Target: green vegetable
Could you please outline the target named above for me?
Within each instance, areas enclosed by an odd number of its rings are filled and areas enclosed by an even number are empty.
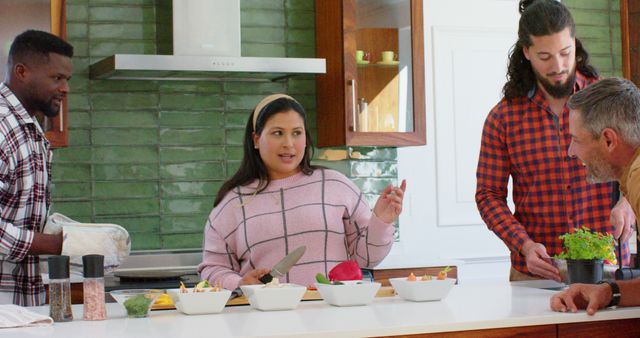
[[[342,285],[345,284],[339,281],[331,281],[325,277],[326,276],[321,273],[317,273],[316,276],[316,280],[318,283],[325,284],[340,285]]]
[[[196,284],[195,288],[209,288],[210,286],[208,280],[203,280]]]
[[[577,228],[571,233],[567,233],[559,237],[563,240],[564,251],[555,257],[561,259],[570,259],[574,260],[581,259],[587,260],[598,259],[604,259],[608,258],[613,250],[613,242],[614,244],[613,235],[593,232],[587,227],[583,227],[581,228]]]
[[[126,310],[129,317],[133,317],[137,318],[146,317],[149,307],[153,301],[153,299],[147,298],[144,294],[140,294],[126,300],[123,304]]]
[[[331,282],[321,273],[317,273],[316,276],[316,280],[318,283],[325,284],[331,284]]]

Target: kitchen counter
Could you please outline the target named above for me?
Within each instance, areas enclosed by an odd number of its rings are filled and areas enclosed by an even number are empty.
[[[377,298],[370,306],[348,307],[332,307],[321,301],[303,301],[296,310],[271,312],[257,311],[248,306],[227,307],[219,314],[191,316],[184,315],[173,310],[153,311],[147,319],[126,319],[124,309],[113,303],[107,304],[108,321],[88,322],[79,319],[66,323],[55,323],[51,326],[0,330],[0,337],[90,337],[94,338],[133,337],[153,337],[190,338],[206,336],[226,337],[253,336],[293,336],[330,337],[400,335],[519,327],[510,333],[533,327],[552,329],[553,334],[562,324],[591,322],[616,327],[605,321],[635,318],[631,326],[640,327],[640,307],[601,310],[594,316],[589,316],[583,311],[576,313],[557,313],[549,310],[549,298],[555,291],[513,285],[508,283],[456,285],[445,300],[434,302],[410,302],[397,297]],[[73,305],[74,318],[82,318],[82,305]],[[41,313],[48,313],[48,306],[30,308]]]

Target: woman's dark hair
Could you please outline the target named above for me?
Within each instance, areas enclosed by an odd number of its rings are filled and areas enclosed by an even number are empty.
[[[253,114],[251,114],[248,119],[245,130],[244,141],[243,146],[244,150],[243,159],[237,172],[228,180],[224,183],[218,192],[214,202],[214,206],[218,205],[228,192],[238,186],[244,186],[258,179],[259,183],[256,189],[256,193],[263,191],[268,185],[270,181],[267,169],[260,156],[258,149],[255,149],[252,135],[254,131],[253,124]],[[306,141],[306,145],[305,152],[299,167],[304,174],[311,175],[315,169],[320,168],[311,164],[311,159],[313,155],[313,146],[311,137],[308,131],[306,113],[301,104],[294,100],[286,98],[278,98],[268,104],[258,112],[255,130],[256,135],[260,135],[267,121],[275,114],[291,111],[298,113],[303,120],[305,129]]]
[[[507,82],[503,88],[504,97],[509,100],[527,95],[537,81],[530,62],[524,55],[523,48],[532,46],[531,36],[538,37],[557,33],[569,27],[571,32],[571,36],[575,37],[576,27],[572,15],[566,6],[555,0],[521,0],[519,4],[519,10],[521,17],[519,21],[518,40],[510,52],[507,76]],[[593,66],[589,65],[589,55],[578,38],[575,38],[576,44],[576,69],[585,76],[592,78],[598,78],[598,72]]]

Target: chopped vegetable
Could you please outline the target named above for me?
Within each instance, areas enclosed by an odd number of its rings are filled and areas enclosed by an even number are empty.
[[[137,318],[146,317],[147,313],[148,313],[149,307],[153,301],[153,297],[150,298],[143,294],[139,294],[126,300],[123,304],[126,310],[129,317],[133,317]]]
[[[422,276],[421,279],[423,281],[428,281],[433,279],[434,278],[430,275],[426,275],[426,274]]]
[[[447,278],[447,273],[452,270],[451,269],[450,266],[448,266],[446,267],[438,273],[437,278],[439,280],[443,280]]]
[[[188,293],[188,291],[186,287],[182,281],[180,281],[180,286],[179,286],[181,294],[182,293]]]
[[[209,280],[202,280],[196,284],[195,288],[200,289],[204,288],[208,288],[211,287],[208,281]]]
[[[173,303],[170,297],[167,293],[163,293],[163,294],[159,296],[159,298],[155,301],[154,306],[168,305],[172,305]]]
[[[200,292],[204,292],[208,291],[205,289],[211,288],[211,286],[208,281],[209,280],[203,280],[199,282],[198,282],[193,289],[194,294],[195,293]]]
[[[271,281],[263,285],[265,286],[262,287],[267,288],[279,288],[284,286],[286,284],[282,284],[280,283],[278,278],[274,277],[273,277]]]
[[[316,276],[316,280],[318,283],[325,284],[331,284],[331,281],[325,277],[322,273],[317,273]]]
[[[318,273],[317,275],[316,273],[316,281],[321,284],[340,285],[342,285],[345,284],[339,281],[331,281],[325,277],[322,273]]]
[[[362,272],[358,264],[355,260],[347,260],[337,265],[329,271],[328,276],[330,281],[339,281],[358,280],[362,280],[363,277]]]
[[[416,281],[416,276],[412,273],[410,273],[410,274],[407,278],[408,281]]]
[[[223,289],[221,281],[216,281],[214,284],[213,288],[209,291],[212,292],[217,292],[222,290]]]
[[[209,282],[207,280],[203,280],[196,284],[192,291],[193,293],[208,292],[217,292],[222,290],[223,289],[222,284],[220,281],[216,281],[212,287]],[[189,289],[186,287],[182,281],[180,281],[180,293],[189,293]]]

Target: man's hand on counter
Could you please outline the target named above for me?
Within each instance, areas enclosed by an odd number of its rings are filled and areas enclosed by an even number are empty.
[[[586,309],[588,314],[591,315],[595,314],[598,309],[604,308],[610,303],[612,296],[612,292],[611,287],[607,284],[583,284],[577,283],[571,285],[568,289],[552,296],[550,300],[550,306],[552,310],[560,312],[576,312],[580,309]]]
[[[42,255],[47,254],[58,255],[61,253],[62,249],[63,238],[62,233],[56,234],[44,234],[36,232],[31,246],[28,252],[29,255]]]

